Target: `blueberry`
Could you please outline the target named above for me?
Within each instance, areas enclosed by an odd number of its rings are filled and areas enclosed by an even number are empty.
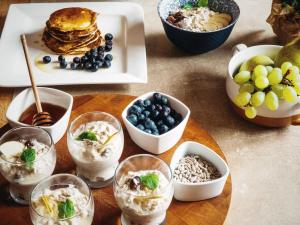
[[[126,117],[128,121],[134,125],[135,127],[137,124],[138,120],[136,115],[135,114],[131,114]]]
[[[149,112],[151,111],[146,110],[144,111],[143,112],[143,113],[147,119],[149,117],[151,113]]]
[[[74,63],[79,64],[81,61],[79,57],[74,57],[73,60]]]
[[[155,104],[156,109],[160,112],[164,109],[163,108],[160,104]]]
[[[99,46],[98,49],[98,55],[100,52],[104,52],[105,51],[105,47],[103,46]]]
[[[152,132],[153,135],[159,135],[159,131],[156,127],[156,129],[153,129]]]
[[[89,57],[96,58],[98,56],[98,52],[97,51],[93,51],[92,53],[91,51],[91,56]]]
[[[112,40],[108,40],[104,43],[107,45],[111,45],[112,47],[113,43]]]
[[[142,111],[140,107],[136,105],[132,105],[129,109],[130,110],[128,110],[130,114],[136,114],[137,115],[141,113]]]
[[[86,70],[90,70],[92,66],[93,65],[89,62],[86,62],[84,66]]]
[[[142,124],[138,124],[140,125],[137,125],[137,128],[143,131],[145,130],[145,128]]]
[[[147,117],[143,114],[139,114],[138,117],[138,121],[140,122],[144,122],[146,118]]]
[[[70,64],[70,68],[73,70],[76,70],[77,68],[77,64],[73,62]]]
[[[163,121],[161,120],[160,120],[156,122],[156,124],[159,128],[161,125],[164,125]]]
[[[143,107],[144,105],[143,104],[143,100],[140,99],[138,100],[133,104],[138,106],[140,107]]]
[[[182,120],[182,115],[178,113],[175,113],[174,118],[176,122],[180,123]]]
[[[164,119],[169,116],[169,113],[167,111],[164,111],[160,112],[160,118],[163,119]]]
[[[103,65],[104,60],[102,59],[104,58],[98,55],[95,59],[97,61],[101,61]]]
[[[145,129],[144,132],[151,134],[152,134],[152,131],[149,129]]]
[[[104,58],[104,60],[111,61],[113,60],[113,56],[110,54],[106,54]]]
[[[152,129],[150,130],[157,128],[154,122],[153,120],[152,122],[152,120],[148,118],[149,119],[146,119],[145,123],[145,127],[148,129]]]
[[[88,61],[92,64],[95,63],[96,59],[92,57],[90,58],[89,59]]]
[[[103,65],[104,68],[108,68],[111,67],[111,62],[106,60],[104,60]]]
[[[162,97],[163,96],[159,93],[155,93],[153,94],[153,98],[156,102],[160,102]]]
[[[65,57],[63,55],[59,55],[58,58],[59,63],[60,62],[65,61]]]
[[[86,56],[82,56],[81,58],[81,62],[83,62],[84,63],[88,61],[88,57]]]
[[[145,107],[150,106],[152,104],[150,99],[146,99],[146,101],[145,99],[143,103]]]
[[[91,53],[90,52],[86,52],[85,55],[88,59],[91,57]]]
[[[65,61],[61,61],[60,64],[60,68],[64,68],[63,69],[67,67],[67,62]]]
[[[163,107],[163,111],[167,113],[168,114],[170,114],[171,110],[170,107],[169,107],[165,105],[161,106]]]
[[[177,113],[176,112],[174,109],[170,108],[170,115],[173,116]]]
[[[164,121],[166,125],[170,126],[171,127],[175,125],[175,119],[171,116],[167,116]]]
[[[155,122],[156,121],[160,118],[159,117],[160,114],[158,110],[154,110],[151,112],[151,116]]]
[[[49,56],[44,56],[43,59],[43,63],[45,63],[46,64],[51,62],[51,57]]]
[[[99,60],[101,61],[97,61],[94,63],[98,63],[97,64],[100,69],[103,65],[103,61]]]
[[[161,96],[161,103],[164,105],[168,105],[168,101],[167,97],[163,96]]]
[[[166,133],[169,129],[168,126],[164,125],[161,125],[159,128],[159,133],[162,134]]]
[[[91,54],[96,53],[98,52],[97,48],[94,48],[90,50]]]
[[[101,52],[99,54],[98,52],[97,58],[105,59],[104,58],[104,54],[105,53]]]
[[[105,45],[105,51],[108,52],[112,50],[112,45]]]
[[[154,104],[152,104],[146,107],[150,112],[151,112],[155,110],[156,108]]]
[[[113,39],[113,35],[111,33],[107,33],[106,35],[105,33],[105,40],[112,40]]]
[[[97,63],[93,63],[91,69],[92,72],[96,72],[99,68],[98,64]]]
[[[82,62],[78,64],[77,69],[80,70],[84,69],[84,62],[83,64]]]

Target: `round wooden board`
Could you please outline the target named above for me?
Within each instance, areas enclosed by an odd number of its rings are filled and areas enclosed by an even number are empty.
[[[181,202],[174,199],[167,213],[167,225],[222,225],[226,217],[230,205],[231,197],[231,178],[229,175],[223,193],[219,196],[209,200],[194,202]],[[133,96],[114,94],[100,94],[96,95],[89,95],[74,97],[74,104],[70,122],[82,113],[93,111],[102,111],[107,112],[115,116],[121,121],[121,114],[126,105],[136,97]],[[100,189],[93,189],[93,193],[95,204],[95,212],[93,225],[120,225],[120,218],[121,212],[117,205],[113,195],[112,186]],[[172,149],[158,156],[169,163],[174,151],[179,144],[185,141],[192,140],[203,144],[211,148],[225,160],[225,157],[218,145],[213,139],[205,130],[201,128],[200,124],[191,118],[188,123],[182,138]],[[1,224],[10,225],[27,225],[31,224],[28,208],[24,206],[20,206],[16,204],[9,204],[1,199],[0,206],[0,212]],[[65,135],[56,145],[57,155],[57,163],[55,173],[74,173],[75,166],[68,152]],[[131,155],[146,152],[133,143],[124,127],[125,145],[121,159],[122,160]],[[6,183],[1,176],[0,182],[2,189]]]

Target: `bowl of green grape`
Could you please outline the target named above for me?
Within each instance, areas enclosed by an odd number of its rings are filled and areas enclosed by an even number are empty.
[[[239,44],[233,48],[233,55],[228,66],[228,73],[226,79],[226,90],[232,106],[235,111],[246,120],[259,125],[270,127],[282,127],[290,125],[300,125],[300,78],[299,67],[291,60],[278,63],[278,54],[283,46],[273,45],[261,45],[249,47],[243,44]]]

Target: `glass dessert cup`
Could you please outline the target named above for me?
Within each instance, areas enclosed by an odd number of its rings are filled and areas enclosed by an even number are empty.
[[[126,159],[120,164],[116,170],[113,185],[114,195],[118,205],[122,211],[121,221],[122,225],[137,225],[141,224],[146,225],[161,225],[166,224],[166,212],[172,200],[174,192],[174,188],[172,178],[172,173],[170,167],[162,160],[154,156],[147,154],[141,154],[132,156]],[[157,187],[154,191],[146,192],[143,191],[144,187],[137,187],[138,183],[143,180],[143,175],[150,174],[154,173],[159,175],[159,183]],[[142,175],[137,179],[140,181],[136,181],[138,174]],[[134,178],[136,182],[133,182]],[[144,194],[148,192],[150,194]]]
[[[62,224],[75,225],[91,225],[93,220],[94,212],[94,200],[90,189],[86,183],[80,178],[74,175],[68,174],[56,174],[43,180],[33,189],[30,200],[30,206],[29,208],[31,220],[34,225]],[[73,213],[63,217],[59,216],[61,212],[58,204],[68,200],[72,201],[73,209]]]
[[[67,142],[69,151],[76,165],[76,171],[77,175],[86,181],[91,188],[100,188],[109,185],[113,180],[114,173],[119,163],[118,161],[122,153],[124,145],[124,136],[121,124],[115,117],[107,113],[101,112],[88,112],[77,117],[71,124],[68,130]],[[92,136],[81,136],[85,133],[92,134],[93,139],[87,139]],[[83,139],[79,138],[83,137]]]
[[[51,136],[44,130],[38,127],[20,127],[18,128],[14,128],[4,134],[0,140],[0,171],[3,176],[10,183],[9,190],[11,196],[15,202],[26,205],[29,203],[30,195],[32,190],[36,184],[53,173],[56,163],[56,151]],[[32,151],[28,154],[23,154],[26,150]]]

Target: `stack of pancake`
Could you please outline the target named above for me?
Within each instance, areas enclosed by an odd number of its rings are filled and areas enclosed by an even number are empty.
[[[61,54],[81,54],[86,52],[101,45],[106,44],[97,26],[96,20],[98,14],[87,8],[72,7],[74,8],[66,8],[58,10],[51,14],[49,19],[46,23],[46,27],[43,33],[43,37],[42,38],[47,47],[56,53]]]

